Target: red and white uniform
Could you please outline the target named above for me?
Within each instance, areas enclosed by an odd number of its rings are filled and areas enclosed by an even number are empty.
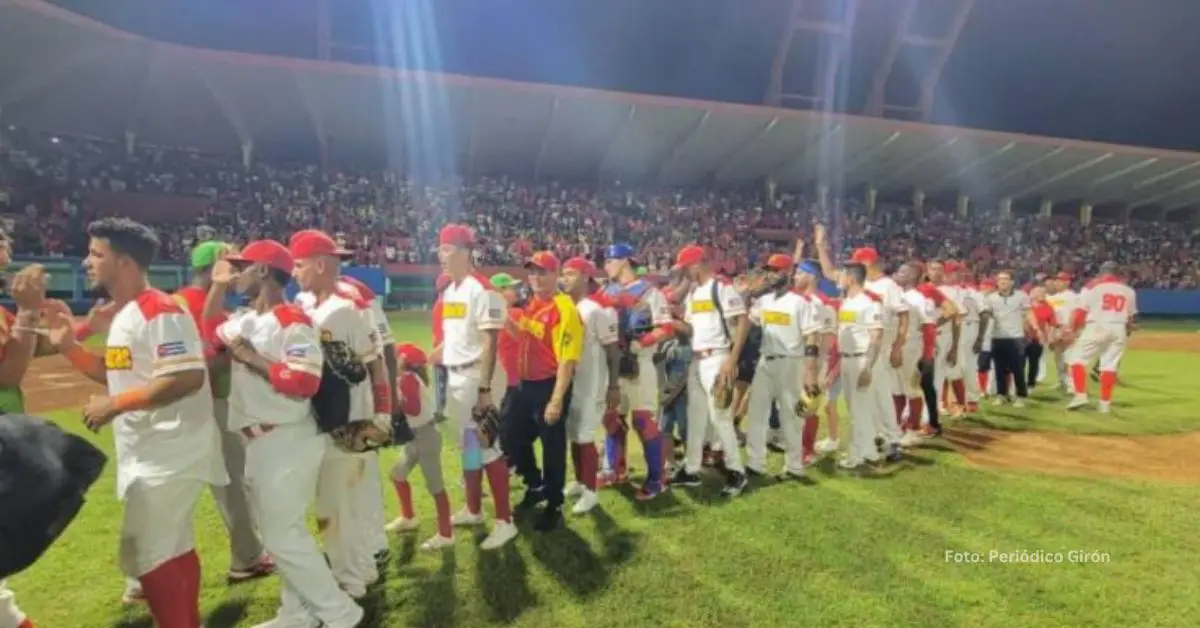
[[[281,305],[264,314],[248,308],[233,313],[215,332],[216,343],[229,344],[239,337],[246,340],[273,365],[267,380],[236,361],[232,364],[229,428],[242,435],[246,444],[246,480],[265,549],[275,559],[282,576],[281,604],[277,619],[303,625],[319,621],[327,625],[353,625],[364,613],[339,586],[307,526],[306,515],[310,501],[317,490],[320,470],[327,444],[312,416],[311,398],[320,384],[323,357],[318,333],[311,320],[297,305]]]
[[[904,297],[902,288],[889,276],[884,275],[866,282],[864,286],[866,291],[878,297],[883,311],[884,335],[883,355],[876,367],[880,369],[876,374],[873,390],[875,390],[881,414],[877,421],[879,433],[889,444],[898,444],[902,435],[896,416],[894,397],[908,397],[908,383],[906,375],[909,371],[902,350],[900,368],[893,367],[890,362],[891,349],[899,334],[899,319],[901,315],[909,312],[909,305]],[[910,314],[909,327],[915,324]]]
[[[758,471],[766,471],[766,447],[768,422],[772,401],[777,404],[782,433],[786,447],[785,471],[803,473],[804,466],[799,419],[794,411],[802,390],[805,364],[804,351],[806,336],[821,333],[828,327],[828,321],[822,317],[815,304],[807,297],[795,292],[789,291],[782,294],[770,293],[757,298],[750,310],[750,321],[762,328],[762,343],[760,359],[749,393],[746,438],[746,465]]]
[[[336,446],[329,438],[321,464],[317,493],[316,508],[318,518],[327,521],[324,532],[325,546],[335,578],[354,596],[379,577],[373,556],[376,542],[373,528],[381,526],[380,517],[382,496],[377,484],[365,481],[364,467],[373,470],[377,459],[373,452],[349,453]],[[336,292],[318,304],[311,298],[296,300],[318,331],[320,341],[342,341],[363,363],[368,364],[381,358],[373,327],[363,313],[359,303]],[[374,418],[374,405],[370,377],[350,388],[349,417],[352,421],[368,421]]]
[[[463,431],[475,428],[470,415],[477,401],[479,386],[490,386],[493,400],[497,399],[505,389],[506,379],[498,359],[490,382],[480,382],[484,337],[487,332],[504,330],[508,308],[501,295],[490,288],[486,278],[472,274],[457,282],[451,282],[442,293],[442,364],[447,368],[447,394],[445,415],[453,421],[457,442],[462,446]],[[483,465],[501,457],[498,446],[483,451]]]
[[[228,482],[220,450],[220,436],[213,414],[211,390],[206,376],[202,389],[193,395],[159,408],[122,413],[112,422],[117,466],[117,494],[126,503],[121,536],[120,565],[128,577],[141,577],[171,559],[194,551],[193,518],[195,505],[206,484],[222,485]],[[193,320],[169,295],[151,288],[123,307],[113,318],[106,341],[105,360],[109,396],[146,388],[155,378],[182,372],[206,369],[201,338]]]
[[[688,401],[688,431],[685,467],[686,473],[695,474],[701,470],[703,448],[707,429],[711,425],[724,453],[727,468],[738,473],[744,472],[737,436],[733,423],[732,408],[718,409],[712,401],[712,390],[721,367],[730,356],[733,340],[725,333],[717,306],[712,299],[715,292],[726,319],[748,314],[744,300],[731,285],[714,277],[692,289],[685,299],[684,321],[692,327],[691,345],[694,353],[691,368],[695,370],[696,378],[689,378]],[[729,334],[735,333],[734,327],[729,325]]]
[[[966,402],[970,404],[980,402],[982,394],[978,379],[974,374],[977,368],[977,355],[974,350],[975,343],[979,336],[981,315],[988,307],[982,293],[975,286],[965,283],[960,285],[962,321],[958,357],[958,369],[964,381]]]
[[[867,356],[872,332],[885,332],[884,308],[879,298],[865,292],[844,299],[838,312],[838,342],[841,359],[842,386],[851,420],[851,437],[846,466],[879,459],[879,455],[874,444],[875,435],[879,434],[879,406],[877,389],[890,397],[890,391],[876,380],[884,373],[882,365],[886,362],[887,341],[883,341],[877,361],[872,371],[872,383],[865,389],[859,389],[858,382],[861,372],[868,368]],[[893,424],[889,397],[888,413],[884,417]]]
[[[567,419],[568,440],[574,443],[594,443],[605,409],[605,396],[609,381],[609,370],[606,348],[618,341],[618,323],[616,311],[601,297],[590,296],[579,301],[577,307],[584,326],[583,356],[577,365],[573,380],[572,397]]]
[[[1136,292],[1129,286],[1113,276],[1101,276],[1088,285],[1080,294],[1072,318],[1072,326],[1077,329],[1082,328],[1074,353],[1071,357],[1071,364],[1087,365],[1094,357],[1099,356],[1099,370],[1115,372],[1125,349],[1128,336],[1128,327],[1138,312]]]
[[[809,295],[816,308],[815,318],[824,322],[824,327],[821,333],[828,338],[824,345],[828,354],[822,365],[821,382],[826,391],[827,399],[835,403],[842,391],[840,372],[840,356],[837,342],[839,299],[829,297],[818,291]]]

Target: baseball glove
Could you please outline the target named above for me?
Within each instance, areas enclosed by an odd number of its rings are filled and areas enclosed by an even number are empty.
[[[488,406],[481,410],[477,408],[472,411],[472,420],[474,421],[481,447],[486,449],[493,447],[500,435],[501,423],[501,417],[499,412],[495,406]]]
[[[711,393],[714,406],[719,410],[723,410],[727,409],[731,406],[733,398],[733,388],[719,378],[714,384]]]
[[[359,420],[349,422],[330,431],[330,435],[337,446],[345,451],[352,453],[361,453],[378,449],[390,443],[390,436],[378,427],[370,420]]]
[[[811,390],[807,388],[803,389],[794,409],[796,416],[800,418],[805,418],[814,415],[825,404],[824,393],[819,388]]]

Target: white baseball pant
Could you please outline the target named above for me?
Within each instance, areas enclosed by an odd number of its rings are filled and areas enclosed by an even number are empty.
[[[312,421],[279,426],[270,432],[248,440],[246,444],[246,481],[265,547],[274,560],[281,580],[281,604],[277,618],[295,621],[297,625],[308,625],[312,617],[328,625],[352,625],[356,617],[361,619],[363,611],[339,586],[316,541],[306,525],[307,509],[317,490],[321,464],[326,452],[327,440]]]
[[[701,470],[703,447],[707,429],[711,426],[724,453],[724,461],[727,469],[740,473],[744,472],[736,432],[734,428],[731,408],[718,409],[712,401],[712,391],[720,368],[729,355],[728,350],[718,350],[694,359],[692,368],[696,369],[697,379],[689,379],[688,402],[688,432],[685,467],[686,473],[695,474]]]
[[[229,405],[227,399],[213,398],[214,414],[221,436],[221,447],[226,470],[230,480],[227,485],[210,487],[219,512],[230,537],[231,569],[236,570],[252,568],[263,554],[263,544],[259,537],[250,509],[245,487],[246,454],[241,435],[228,430]]]
[[[344,588],[360,591],[377,580],[378,572],[374,560],[374,534],[366,534],[366,525],[376,523],[372,517],[374,510],[368,500],[369,486],[365,479],[367,473],[378,473],[377,467],[371,466],[375,458],[365,453],[349,453],[336,446],[331,438],[325,437],[325,450],[321,460],[318,480],[315,511],[322,534],[326,551],[335,578]],[[380,493],[374,492],[374,499],[381,499]]]
[[[776,357],[762,356],[749,390],[746,432],[746,466],[759,471],[766,471],[767,437],[772,400],[777,404],[781,432],[786,446],[784,470],[799,473],[804,471],[800,418],[796,416],[794,409],[799,400],[803,384],[804,366],[803,357],[781,356]]]
[[[873,381],[865,390],[858,387],[859,374],[868,366],[865,355],[852,356],[844,353],[841,360],[842,390],[850,417],[850,445],[847,459],[857,464],[866,461],[877,461],[880,457],[874,442],[875,437],[879,432],[876,417],[878,411],[877,390],[881,390],[890,395],[890,391]]]
[[[1074,344],[1071,364],[1089,365],[1095,357],[1099,356],[1099,370],[1104,371],[1116,372],[1127,343],[1127,329],[1124,323],[1088,323]]]
[[[596,443],[606,406],[603,391],[573,389],[566,419],[567,439],[569,443]]]
[[[472,412],[478,400],[478,390],[481,383],[481,370],[477,365],[472,367],[459,370],[449,370],[447,376],[447,390],[445,414],[454,425],[457,447],[462,451],[465,431],[475,429]],[[497,397],[499,391],[505,391],[504,378],[501,374],[502,369],[496,368],[491,385],[494,404],[498,404],[503,400]],[[496,444],[482,451],[482,465],[486,465],[502,456],[498,439]]]
[[[974,345],[979,333],[979,321],[964,321],[961,328],[958,358],[958,370],[964,380],[966,402],[978,404],[982,395],[976,375],[976,369],[978,362],[978,354],[974,352]]]

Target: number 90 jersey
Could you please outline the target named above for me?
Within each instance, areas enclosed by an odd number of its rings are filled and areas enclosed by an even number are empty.
[[[1126,324],[1137,314],[1136,294],[1134,290],[1113,276],[1101,276],[1088,285],[1079,296],[1078,309],[1085,311],[1087,324]]]

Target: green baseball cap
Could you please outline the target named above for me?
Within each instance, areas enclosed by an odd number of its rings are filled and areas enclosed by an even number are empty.
[[[511,287],[520,283],[520,281],[509,274],[501,272],[494,275],[490,278],[490,286],[499,290],[505,289]]]
[[[213,240],[200,243],[192,250],[190,259],[192,268],[207,268],[214,265],[226,248],[225,243]]]
[[[639,277],[647,276],[648,272],[648,268],[643,266],[639,267],[635,270],[635,275]]]

